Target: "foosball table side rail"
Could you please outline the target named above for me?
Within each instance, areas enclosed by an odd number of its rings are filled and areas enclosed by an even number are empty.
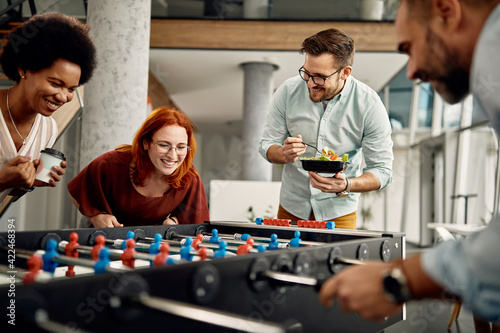
[[[69,330],[99,332],[120,330],[126,332],[148,329],[165,329],[185,332],[201,329],[205,331],[221,332],[220,320],[225,321],[224,331],[272,331],[273,325],[286,331],[321,332],[329,331],[342,332],[377,332],[403,319],[402,313],[388,319],[382,323],[363,320],[354,314],[342,313],[337,304],[327,309],[319,303],[317,287],[276,281],[266,277],[266,271],[292,274],[298,277],[310,277],[322,281],[339,272],[350,264],[349,260],[391,260],[404,256],[404,236],[398,234],[375,237],[371,235],[315,246],[307,246],[207,261],[144,269],[123,273],[110,273],[99,275],[60,279],[51,282],[17,286],[15,299],[16,305],[17,323],[23,323],[30,328],[37,310],[43,310],[51,321],[58,323]],[[152,237],[159,232],[166,238],[173,233],[194,235],[199,232],[210,232],[215,226],[207,225],[181,225],[174,228],[162,226],[155,227],[103,229],[78,229],[80,243],[90,242],[99,233],[104,232],[109,238],[124,238],[128,230],[143,232],[145,237]],[[47,234],[55,234],[62,239],[67,239],[72,230],[18,233],[16,246],[37,250],[47,241]],[[185,316],[162,310],[168,306],[178,309],[184,309]],[[214,318],[213,325],[199,319],[205,315]],[[222,232],[234,232],[233,227],[216,226]],[[291,237],[287,232],[275,228],[281,238]],[[8,293],[9,287],[0,288],[1,298]],[[254,229],[242,227],[244,231],[256,233]],[[2,301],[2,309],[10,305]],[[163,305],[157,307],[151,305],[156,302]],[[254,326],[262,323],[265,328]],[[198,312],[205,309],[209,314]],[[221,312],[229,317],[220,317]],[[262,234],[263,227],[257,233]]]

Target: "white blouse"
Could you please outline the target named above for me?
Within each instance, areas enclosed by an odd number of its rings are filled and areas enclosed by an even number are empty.
[[[40,151],[48,147],[52,147],[57,137],[58,131],[57,124],[52,117],[45,117],[39,114],[38,113],[30,131],[26,139],[26,144],[21,147],[19,151],[17,151],[13,140],[8,129],[6,122],[1,111],[0,112],[0,169],[3,168],[8,161],[14,158],[18,155],[26,156],[30,156],[34,159],[38,159],[40,155]],[[10,188],[0,193],[0,204],[7,194],[10,193]]]

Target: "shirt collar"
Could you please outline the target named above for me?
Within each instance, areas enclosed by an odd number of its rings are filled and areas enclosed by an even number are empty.
[[[323,103],[325,108],[326,108],[326,106],[331,100],[335,100],[337,101],[341,99],[343,93],[347,92],[347,91],[351,90],[352,84],[352,77],[350,74],[349,76],[345,81],[345,83],[343,89],[336,95],[331,99],[323,101],[321,102]]]

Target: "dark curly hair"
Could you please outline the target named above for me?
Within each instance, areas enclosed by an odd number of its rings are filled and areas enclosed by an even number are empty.
[[[50,67],[58,59],[64,59],[81,66],[81,75],[79,84],[83,84],[89,81],[93,73],[96,64],[95,55],[96,51],[93,43],[89,36],[89,26],[72,17],[57,13],[46,13],[48,14],[35,15],[22,25],[16,28],[9,33],[0,58],[0,63],[6,76],[17,82],[21,80],[18,70],[20,68],[25,71],[31,71],[35,72]]]
[[[329,53],[333,55],[337,63],[341,67],[351,66],[353,65],[355,49],[354,42],[351,37],[342,31],[333,28],[318,32],[318,33],[305,39],[301,48],[300,53],[308,53],[317,56],[323,53]]]

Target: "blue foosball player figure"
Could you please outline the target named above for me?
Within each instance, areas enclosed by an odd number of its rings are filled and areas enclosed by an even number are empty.
[[[247,241],[250,237],[251,239],[251,235],[247,233],[245,233],[241,235],[241,240],[243,241]]]
[[[162,238],[162,236],[160,233],[156,233],[154,237],[154,240],[152,244],[150,244],[149,250],[149,254],[154,255],[158,254],[159,252],[160,247]],[[151,261],[150,266],[152,267],[154,266],[153,261]]]
[[[43,270],[49,273],[54,274],[55,270],[58,266],[58,263],[53,260],[54,257],[58,257],[59,255],[56,250],[58,244],[57,243],[54,239],[51,239],[47,241],[46,246],[46,250],[45,255],[44,253],[42,257],[43,263]]]
[[[190,237],[186,237],[185,241],[182,248],[180,250],[180,256],[182,260],[191,261],[193,257],[194,256],[190,253],[191,251],[192,238]]]
[[[290,241],[290,246],[293,247],[300,247],[300,241],[301,243],[300,235],[301,235],[300,231],[296,230],[294,234],[294,239],[293,237]]]
[[[219,258],[224,258],[226,254],[226,248],[228,243],[224,240],[223,240],[219,242],[219,249],[216,251],[215,252],[213,257],[214,259]]]
[[[271,241],[268,246],[269,250],[277,250],[279,245],[279,242],[277,240],[278,237],[277,234],[273,233],[271,236]]]
[[[212,236],[210,238],[209,243],[214,244],[220,244],[218,243],[222,240],[221,239],[218,235],[218,231],[217,229],[213,229],[211,233],[212,233]]]
[[[99,252],[98,260],[97,261],[94,266],[95,273],[97,274],[101,274],[106,273],[106,268],[110,265],[110,261],[109,256],[110,258],[110,252],[108,247],[104,246]]]
[[[132,231],[128,231],[126,235],[126,238],[123,243],[122,241],[121,248],[122,250],[126,250],[127,248],[126,244],[128,239],[134,239],[135,235],[136,234]]]
[[[162,236],[160,233],[156,233],[154,237],[154,240],[152,244],[150,245],[149,250],[149,254],[155,255],[159,253],[159,249],[161,244]]]

